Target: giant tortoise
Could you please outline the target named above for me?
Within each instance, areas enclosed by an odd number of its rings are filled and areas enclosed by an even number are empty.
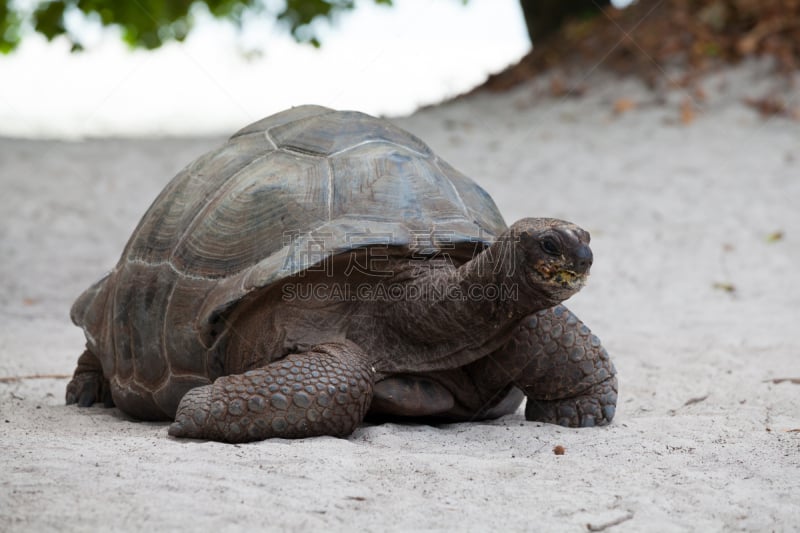
[[[350,434],[365,418],[439,422],[490,419],[514,412],[526,397],[526,419],[571,426],[604,425],[614,417],[617,394],[616,371],[600,341],[561,302],[583,287],[593,261],[588,233],[574,224],[550,218],[526,218],[507,226],[490,196],[477,184],[439,158],[422,141],[388,122],[357,112],[303,105],[271,116],[239,130],[224,145],[192,162],[167,185],[140,221],[115,268],[76,299],[71,319],[84,330],[87,343],[66,393],[66,402],[86,406],[101,401],[141,420],[174,420],[169,435],[235,442],[264,439]]]

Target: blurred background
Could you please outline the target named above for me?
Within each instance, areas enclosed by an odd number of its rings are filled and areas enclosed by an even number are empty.
[[[597,67],[637,76],[649,84],[682,88],[695,108],[704,95],[692,94],[692,79],[714,65],[735,63],[749,57],[766,56],[784,70],[796,70],[800,53],[800,2],[793,0],[570,0],[189,0],[0,0],[0,136],[75,138],[90,136],[199,135],[223,133],[290,106],[308,103],[359,110],[378,115],[399,116],[483,86],[501,92],[553,69],[577,68],[583,79]],[[763,112],[793,114],[786,102],[767,95],[752,104]],[[576,84],[553,87],[554,96],[582,93],[581,79]]]
[[[353,8],[334,12],[331,20],[319,17],[293,36],[290,22],[276,20],[285,3],[266,0],[262,12],[244,13],[239,21],[214,19],[206,5],[198,1],[189,11],[193,28],[183,43],[169,40],[155,50],[146,50],[153,42],[135,49],[123,41],[124,29],[103,27],[97,16],[85,17],[75,8],[63,16],[68,35],[57,35],[51,42],[31,28],[23,29],[23,38],[15,51],[0,58],[0,135],[34,137],[172,134],[179,135],[227,132],[249,122],[294,105],[309,103],[360,110],[373,114],[400,115],[466,91],[485,80],[488,74],[519,60],[531,47],[518,0],[471,0],[465,5],[459,0],[395,0],[392,7],[369,0],[357,0]],[[156,6],[136,0],[129,2],[95,2],[128,5],[156,14]],[[30,12],[38,2],[16,2]],[[84,50],[73,54],[71,36]],[[317,10],[323,2],[304,2]],[[303,42],[313,38],[322,45]]]

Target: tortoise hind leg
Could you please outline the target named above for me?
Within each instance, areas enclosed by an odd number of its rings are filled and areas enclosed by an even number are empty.
[[[99,360],[93,353],[86,349],[79,358],[73,376],[66,389],[66,405],[77,403],[78,407],[88,407],[101,400],[105,407],[114,407],[108,380],[104,378],[102,367]]]
[[[181,400],[174,422],[169,429],[169,434],[176,437],[201,438],[231,442],[244,442],[274,437],[287,438],[298,438],[322,435],[345,436],[351,433],[364,418],[372,398],[375,372],[366,355],[358,346],[350,342],[317,345],[307,352],[292,354],[283,359],[244,373],[220,377],[213,384],[192,389]]]

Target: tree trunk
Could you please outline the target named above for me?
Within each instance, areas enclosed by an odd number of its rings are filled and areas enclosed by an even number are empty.
[[[558,31],[562,25],[568,18],[589,16],[597,14],[602,9],[610,4],[610,0],[520,0],[520,2],[531,41],[534,45],[549,35]]]

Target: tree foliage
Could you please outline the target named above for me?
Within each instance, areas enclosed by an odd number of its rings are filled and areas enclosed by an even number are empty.
[[[169,41],[183,41],[193,28],[194,21],[193,12],[196,7],[204,4],[214,17],[232,22],[240,26],[246,15],[270,16],[287,26],[292,35],[298,41],[320,46],[311,23],[320,20],[330,21],[338,14],[353,9],[355,0],[286,0],[283,9],[273,11],[261,0],[40,0],[33,3],[33,9],[24,10],[16,0],[0,0],[0,52],[7,53],[15,49],[19,44],[27,27],[43,35],[49,40],[62,36],[69,40],[74,51],[84,48],[80,36],[73,33],[66,23],[69,15],[78,15],[99,22],[104,26],[115,26],[121,29],[123,40],[134,48],[154,49]],[[373,0],[375,4],[391,5],[393,0]]]

